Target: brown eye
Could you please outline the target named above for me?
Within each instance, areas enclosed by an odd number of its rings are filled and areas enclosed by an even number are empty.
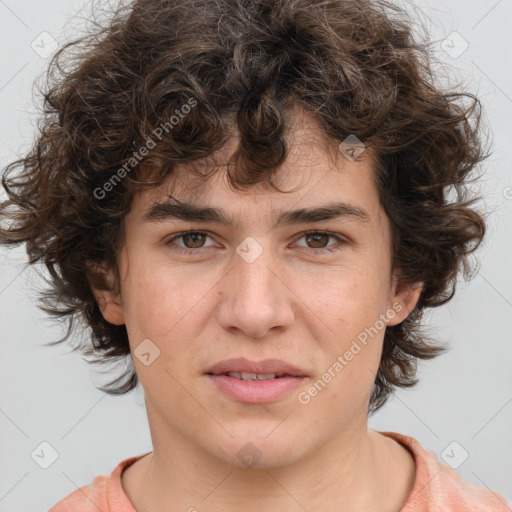
[[[213,245],[205,245],[206,239],[211,238],[206,232],[194,231],[180,233],[166,242],[166,245],[176,253],[186,254],[199,253],[204,248],[213,247]]]
[[[308,231],[310,232],[303,233],[300,239],[305,241],[306,245],[296,244],[297,247],[301,247],[301,251],[307,253],[315,255],[320,255],[329,253],[333,253],[340,250],[349,243],[345,237],[334,233],[321,231]],[[336,242],[329,244],[329,238]]]
[[[311,234],[312,233],[305,235],[306,239],[308,243],[312,243],[314,245],[311,247],[320,249],[325,247],[331,237],[329,234],[321,233],[315,233]]]
[[[182,240],[183,238],[184,243],[187,248],[199,248],[203,246],[206,235],[203,233],[198,232],[194,232],[192,233],[188,233],[181,236]],[[188,244],[189,240],[191,244],[191,245]],[[201,242],[201,238],[203,239]]]

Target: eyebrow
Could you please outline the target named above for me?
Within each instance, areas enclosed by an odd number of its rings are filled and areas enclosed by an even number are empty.
[[[172,198],[177,203],[162,202],[153,203],[142,219],[143,222],[156,222],[170,219],[174,219],[199,223],[216,223],[232,228],[238,223],[225,210],[211,207],[202,207],[192,204],[184,203]],[[363,222],[370,222],[370,215],[363,209],[355,205],[347,203],[329,203],[321,206],[299,209],[280,212],[274,222],[274,226],[279,225],[290,225],[304,223],[311,223],[341,218],[350,218]]]

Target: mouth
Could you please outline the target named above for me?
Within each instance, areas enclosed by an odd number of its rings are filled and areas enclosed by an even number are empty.
[[[216,390],[222,392],[227,397],[238,402],[253,404],[259,404],[273,402],[284,399],[307,379],[308,375],[300,369],[281,360],[271,359],[259,362],[249,361],[243,358],[223,361],[210,368],[205,374]]]
[[[207,375],[220,376],[226,376],[238,379],[247,381],[252,380],[260,380],[260,381],[273,379],[277,379],[287,377],[291,377],[293,376],[285,373],[280,374],[270,373],[266,374],[260,373],[236,372],[225,372],[223,373],[207,373]]]
[[[258,362],[248,360],[244,358],[236,358],[225,360],[218,363],[209,368],[205,373],[212,375],[227,375],[231,377],[246,380],[262,380],[287,377],[307,377],[308,375],[302,370],[282,360],[276,359],[268,359]]]

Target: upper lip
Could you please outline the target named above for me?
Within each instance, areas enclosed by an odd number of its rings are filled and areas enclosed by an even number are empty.
[[[244,358],[232,358],[234,359],[225,360],[218,363],[209,368],[205,373],[212,374],[220,374],[230,372],[239,372],[263,374],[284,374],[292,376],[299,376],[303,377],[307,376],[302,370],[284,361],[277,359],[268,359],[257,362],[248,360]]]

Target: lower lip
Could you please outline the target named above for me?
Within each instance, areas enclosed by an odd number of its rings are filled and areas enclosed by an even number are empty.
[[[256,404],[272,402],[281,398],[300,386],[306,377],[291,376],[264,380],[243,380],[224,375],[216,375],[206,374],[210,380],[218,389],[231,398],[241,402]]]

